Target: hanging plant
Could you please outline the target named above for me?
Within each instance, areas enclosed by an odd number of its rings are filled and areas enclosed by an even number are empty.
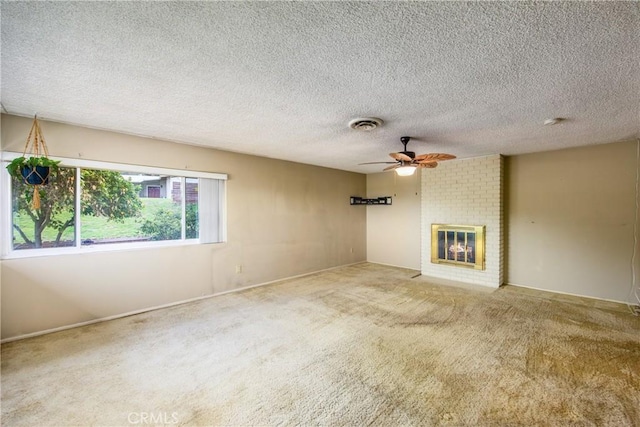
[[[55,161],[48,158],[48,150],[36,116],[34,120],[26,142],[24,151],[22,156],[15,159],[6,167],[10,175],[18,179],[22,179],[27,184],[34,186],[34,193],[32,205],[35,209],[39,209],[40,203],[39,187],[48,184],[49,178],[52,172],[57,172],[59,161]],[[31,145],[31,156],[27,158],[26,155]]]
[[[23,179],[25,183],[32,185],[47,185],[50,174],[58,170],[58,164],[61,162],[52,160],[46,157],[31,157],[27,158],[23,157],[19,157],[8,163],[10,164],[6,167],[10,175],[19,179]]]

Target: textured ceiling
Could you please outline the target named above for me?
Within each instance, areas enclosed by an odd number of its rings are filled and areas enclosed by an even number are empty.
[[[640,137],[640,2],[104,2],[1,2],[1,101],[5,112],[74,124],[365,173],[379,172],[384,165],[357,166],[361,162],[389,160],[387,153],[403,149],[398,139],[405,135],[414,137],[408,148],[418,153],[445,152],[464,158],[500,153],[508,155],[625,140]],[[379,117],[386,123],[372,132],[357,132],[346,126],[351,119],[363,116]],[[556,126],[542,126],[544,120],[553,116],[567,119]]]

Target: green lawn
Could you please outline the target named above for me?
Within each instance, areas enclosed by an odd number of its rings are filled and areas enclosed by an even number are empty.
[[[109,220],[105,217],[81,216],[82,233],[81,240],[88,239],[95,240],[141,236],[140,228],[145,220],[154,217],[160,209],[180,209],[169,199],[152,199],[142,198],[143,208],[141,215],[134,218],[127,218],[122,221],[117,221]],[[26,213],[16,213],[14,216],[14,221],[31,240],[34,234],[32,221]],[[49,226],[43,233],[43,241],[54,241],[57,235],[57,230]],[[74,230],[73,226],[66,229],[61,240],[73,241]],[[14,231],[15,245],[25,243],[18,232]],[[55,218],[64,221],[70,219],[71,213],[67,212]]]

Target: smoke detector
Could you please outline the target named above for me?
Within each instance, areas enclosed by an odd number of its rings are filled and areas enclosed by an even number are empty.
[[[383,121],[377,118],[357,118],[349,121],[349,127],[356,130],[363,131],[369,131],[373,130],[382,125]]]
[[[551,126],[559,123],[565,119],[563,118],[559,118],[550,118],[545,120],[543,124],[546,126]]]

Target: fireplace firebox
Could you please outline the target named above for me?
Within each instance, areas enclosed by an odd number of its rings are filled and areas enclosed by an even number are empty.
[[[485,270],[485,265],[484,249],[485,247],[485,226],[454,225],[446,224],[432,224],[431,237],[431,262],[441,264],[449,264],[457,266]]]

